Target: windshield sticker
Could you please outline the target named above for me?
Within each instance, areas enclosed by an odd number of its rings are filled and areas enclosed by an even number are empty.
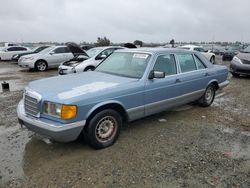
[[[133,57],[134,58],[147,59],[149,55],[147,54],[134,54]]]

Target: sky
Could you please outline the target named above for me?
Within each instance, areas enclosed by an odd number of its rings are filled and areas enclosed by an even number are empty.
[[[132,42],[135,40],[141,40],[144,42],[169,42],[172,38],[176,41],[180,41],[184,42],[195,41],[199,42],[204,41],[232,41],[250,42],[250,10],[250,0],[0,0],[0,41],[11,42],[43,42],[47,41],[60,42],[64,42],[71,41],[79,43],[84,41],[89,42],[95,42],[97,38],[105,36],[115,43],[122,42]]]

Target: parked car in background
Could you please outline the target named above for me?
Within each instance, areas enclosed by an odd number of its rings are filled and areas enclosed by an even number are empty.
[[[222,60],[224,61],[229,60],[227,61],[231,61],[235,55],[236,55],[240,52],[240,48],[237,46],[230,46],[232,47],[227,47],[224,52],[222,56]]]
[[[224,54],[225,50],[225,48],[220,46],[216,46],[214,47],[210,50],[208,50],[208,52],[213,53],[216,55],[221,55],[222,56]]]
[[[119,135],[123,122],[136,120],[171,108],[195,101],[204,107],[210,106],[213,102],[217,90],[226,86],[229,82],[227,81],[228,71],[227,66],[215,65],[211,64],[204,56],[197,52],[193,51],[160,48],[148,49],[131,49],[117,50],[108,57],[97,67],[95,71],[54,77],[31,82],[25,90],[24,97],[18,105],[17,112],[20,124],[24,125],[29,129],[43,136],[56,141],[67,142],[72,141],[83,135],[91,146],[97,149],[108,147],[115,143]]]
[[[49,68],[58,67],[60,64],[61,63],[69,60],[73,58],[74,56],[70,50],[67,46],[52,46],[45,49],[38,53],[34,54],[26,55],[19,58],[18,63],[20,67],[38,70],[39,71],[44,71],[48,69]]]
[[[12,58],[12,61],[18,61],[20,57],[25,56],[23,55],[35,54],[40,52],[45,49],[49,47],[50,46],[39,46],[41,47],[37,47],[28,52],[26,52],[14,55]]]
[[[13,56],[17,54],[21,54],[21,53],[30,51],[30,49],[26,47],[22,46],[9,46],[11,47],[6,47],[1,49],[0,54],[0,60],[11,60]]]
[[[190,50],[195,51],[197,51],[201,53],[213,64],[215,64],[215,54],[210,52],[208,52],[205,50],[204,49],[204,48],[200,46],[190,45],[183,45],[185,46],[181,46],[177,48]]]
[[[93,46],[95,45],[81,45],[81,47],[80,45],[81,49],[85,50],[84,51],[88,50],[95,47]]]
[[[58,71],[60,75],[62,75],[74,73],[80,73],[86,71],[91,71],[95,69],[95,67],[99,65],[102,61],[116,50],[121,49],[123,49],[123,47],[113,46],[109,46],[105,47],[97,47],[86,51],[87,54],[89,58],[80,62],[78,61],[70,61],[62,63],[59,67]]]
[[[231,72],[233,76],[248,75],[250,75],[250,46],[249,46],[243,50],[235,56],[234,55],[233,59],[230,64],[230,72]]]

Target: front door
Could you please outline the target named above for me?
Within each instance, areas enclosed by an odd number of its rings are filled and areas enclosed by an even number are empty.
[[[177,73],[177,68],[175,58],[176,57],[172,54],[162,54],[164,55],[159,55],[156,60],[154,65],[153,70],[163,72],[165,72],[165,78],[147,80],[146,82],[145,91],[145,115],[147,116],[170,108],[178,104],[178,98],[179,98],[181,94],[180,89],[180,83],[179,81],[180,77]]]

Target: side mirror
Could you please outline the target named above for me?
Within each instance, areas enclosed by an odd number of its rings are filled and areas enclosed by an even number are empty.
[[[152,70],[149,75],[148,79],[151,79],[158,78],[156,79],[165,78],[165,72],[156,71]]]
[[[103,54],[101,56],[97,56],[96,59],[97,60],[102,60],[106,58],[107,56]]]
[[[52,51],[53,52],[48,53],[51,55],[54,55],[56,53]]]

